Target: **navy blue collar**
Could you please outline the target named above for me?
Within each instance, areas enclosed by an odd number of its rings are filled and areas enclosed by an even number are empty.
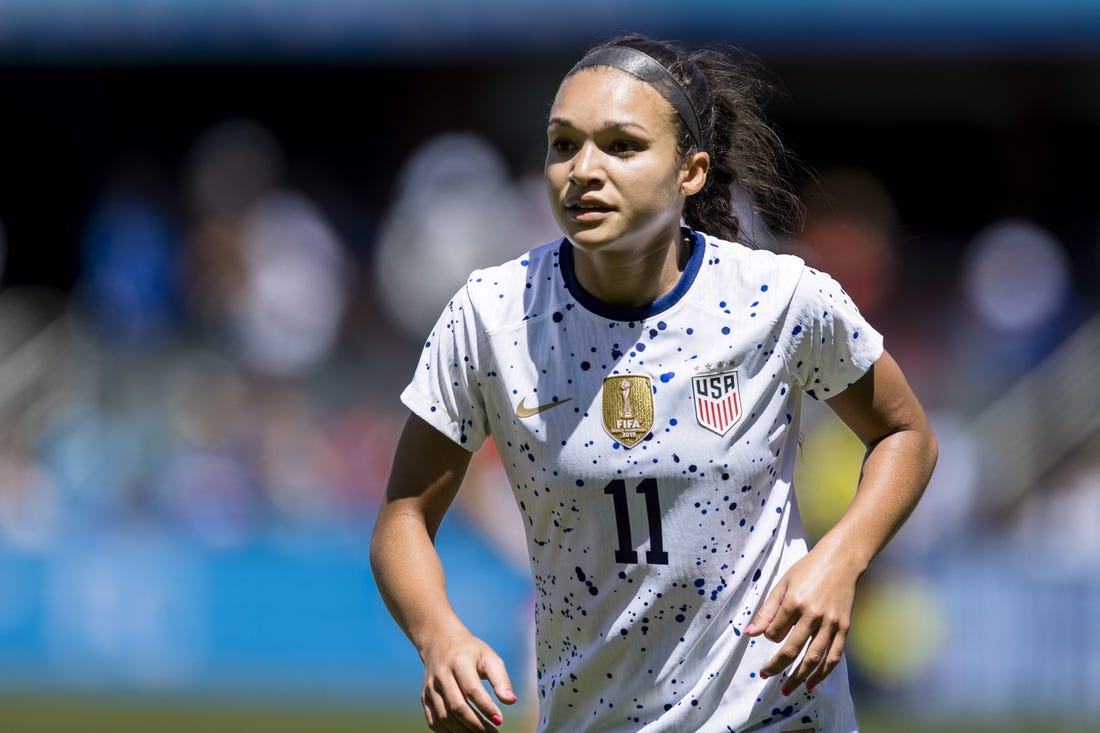
[[[572,244],[564,237],[559,246],[559,262],[565,286],[577,302],[592,313],[610,320],[621,321],[639,321],[666,311],[678,303],[690,289],[701,267],[704,255],[705,239],[699,232],[687,230],[692,240],[692,250],[688,261],[677,283],[673,289],[653,302],[633,307],[622,307],[606,303],[587,292],[578,281],[575,273]]]

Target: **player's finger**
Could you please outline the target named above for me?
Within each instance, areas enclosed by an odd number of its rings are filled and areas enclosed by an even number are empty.
[[[777,643],[782,642],[791,632],[804,616],[804,608],[801,602],[790,593],[784,593],[778,609],[773,615],[769,623],[763,631],[765,637]]]
[[[454,729],[448,722],[448,717],[446,711],[446,706],[441,696],[433,690],[426,690],[422,698],[426,719],[429,729],[438,733],[453,733]]]
[[[436,680],[434,691],[441,700],[442,707],[436,709],[436,719],[442,723],[447,730],[462,733],[469,731],[483,732],[493,730],[480,717],[467,700],[465,692],[453,676],[449,676]]]
[[[833,671],[840,663],[846,642],[847,630],[846,626],[842,625],[837,629],[830,645],[829,650],[823,662],[806,680],[807,691],[811,691]]]
[[[479,661],[478,671],[482,678],[488,681],[498,699],[505,704],[510,705],[514,704],[517,700],[503,661],[500,657],[493,655],[486,655]]]
[[[780,674],[790,666],[798,657],[816,630],[811,619],[802,619],[786,636],[782,641],[780,648],[768,663],[761,668],[761,677],[766,678]],[[770,629],[768,635],[771,639]]]
[[[745,630],[747,636],[757,636],[765,632],[770,626],[782,606],[786,591],[786,581],[784,580],[772,590],[756,613],[749,625]]]
[[[812,673],[818,669],[825,659],[835,634],[831,628],[821,627],[810,641],[802,658],[793,674],[785,681],[782,691],[784,695],[789,695],[803,683]]]
[[[456,669],[455,676],[459,687],[470,705],[483,716],[499,726],[503,720],[500,709],[496,704],[482,683],[481,678],[472,668],[467,667],[460,669]]]
[[[424,692],[421,698],[422,706],[428,728],[433,731],[437,731],[438,729],[436,723],[435,716],[433,712],[432,707],[428,700],[428,693]]]

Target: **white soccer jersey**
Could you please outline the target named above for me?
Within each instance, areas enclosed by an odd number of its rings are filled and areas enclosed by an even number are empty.
[[[759,251],[694,233],[693,253],[677,287],[649,306],[620,309],[592,298],[576,281],[568,242],[546,245],[501,266],[475,272],[445,310],[425,346],[417,373],[401,398],[415,413],[473,452],[492,433],[525,523],[536,593],[537,660],[541,731],[820,731],[848,733],[857,729],[843,665],[812,692],[782,696],[783,676],[762,681],[756,672],[778,651],[776,643],[742,635],[765,596],[787,569],[808,551],[792,491],[802,391],[828,399],[862,376],[882,352],[882,337],[868,325],[836,281],[792,256]]]

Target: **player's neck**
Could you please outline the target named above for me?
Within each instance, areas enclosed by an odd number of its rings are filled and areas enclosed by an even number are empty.
[[[611,248],[594,253],[587,253],[577,248],[573,249],[574,269],[578,282],[589,294],[610,305],[628,308],[636,307],[652,303],[668,293],[677,285],[691,255],[693,245],[691,236],[678,231],[670,243],[640,250],[633,248]]]

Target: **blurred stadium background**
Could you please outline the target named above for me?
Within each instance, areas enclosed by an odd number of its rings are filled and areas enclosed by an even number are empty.
[[[694,42],[729,41],[760,57],[782,87],[769,109],[783,137],[818,177],[805,191],[810,217],[797,239],[775,243],[834,273],[881,330],[931,413],[942,443],[940,466],[922,506],[864,582],[850,648],[852,675],[867,731],[1100,731],[1100,175],[1100,5],[1090,0],[834,0],[532,2],[416,0],[393,1],[0,0],[0,731],[418,731],[419,661],[378,600],[366,558],[370,532],[402,413],[398,399],[428,325],[468,271],[554,238],[540,182],[544,115],[561,75],[590,41],[628,29]],[[455,604],[473,628],[497,647],[530,701],[530,591],[506,485],[490,452],[482,454],[439,539]],[[829,524],[849,499],[861,451],[820,407],[809,412],[798,488],[811,533]],[[507,730],[526,731],[520,709]]]

